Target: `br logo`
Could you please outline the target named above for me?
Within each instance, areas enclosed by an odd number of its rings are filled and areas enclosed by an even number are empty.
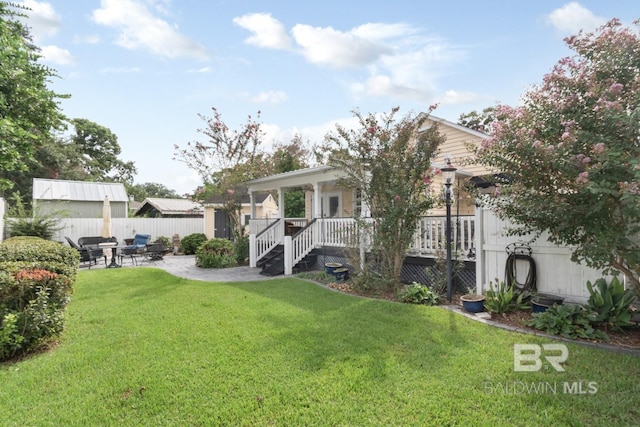
[[[552,343],[539,345],[537,344],[514,344],[513,355],[514,353],[514,372],[539,372],[543,365],[542,357],[558,372],[564,372],[565,370],[561,364],[567,360],[569,353],[567,348],[564,344]]]

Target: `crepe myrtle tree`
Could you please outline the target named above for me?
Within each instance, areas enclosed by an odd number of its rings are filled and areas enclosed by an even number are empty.
[[[223,200],[222,209],[229,216],[231,229],[235,241],[243,237],[244,229],[241,223],[241,204],[242,198],[246,193],[241,185],[245,181],[260,177],[263,169],[263,153],[260,147],[264,136],[260,123],[249,115],[246,123],[236,130],[230,129],[222,119],[221,114],[216,108],[212,108],[213,118],[200,114],[199,116],[207,125],[197,131],[206,137],[205,141],[196,141],[187,143],[186,149],[174,144],[175,153],[173,159],[183,162],[190,168],[196,171],[205,184],[203,190],[195,193],[194,198],[201,200],[214,195],[220,196]],[[257,112],[257,120],[260,116],[260,111]]]
[[[359,189],[362,201],[369,207],[371,220],[356,215],[359,225],[371,233],[376,261],[384,277],[396,285],[400,284],[402,264],[420,219],[438,200],[428,190],[432,174],[431,164],[439,146],[444,140],[436,123],[424,126],[429,113],[436,107],[431,107],[428,112],[416,115],[408,114],[402,118],[396,118],[399,108],[395,107],[389,114],[372,114],[364,115],[357,111],[353,112],[359,123],[353,130],[336,124],[336,130],[327,134],[319,153],[326,155],[328,164],[344,170],[348,176],[342,180],[342,185]]]
[[[508,231],[513,235],[525,236],[532,233],[536,237],[547,231],[552,242],[573,247],[572,259],[605,271],[624,273],[639,295],[640,249],[638,242],[640,223],[640,39],[638,33],[613,19],[593,32],[581,32],[564,40],[576,54],[560,60],[540,84],[531,88],[523,97],[523,103],[520,107],[496,106],[490,136],[476,150],[477,161],[508,178],[499,184],[500,196],[490,200],[499,216],[514,224]]]

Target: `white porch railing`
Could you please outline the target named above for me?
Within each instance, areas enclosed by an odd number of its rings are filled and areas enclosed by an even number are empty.
[[[319,223],[316,219],[309,223],[309,225],[298,233],[292,240],[292,247],[293,257],[292,266],[296,265],[300,261],[315,248],[318,241],[319,229]]]
[[[256,253],[255,254],[255,262],[259,261],[263,257],[279,244],[281,245],[284,234],[284,221],[278,220],[274,223],[273,223],[267,228],[264,229],[260,234],[256,235],[254,244]],[[251,264],[254,265],[253,259]]]
[[[437,253],[437,251],[445,247],[446,237],[446,217],[442,216],[423,217],[414,238],[414,241],[410,247],[410,251],[422,255],[431,255]],[[454,249],[466,253],[473,248],[475,235],[475,216],[452,216],[452,241],[454,245]]]
[[[285,246],[285,258],[292,261],[288,265],[294,266],[306,256],[313,248],[322,246],[343,247],[356,246],[359,240],[357,222],[352,218],[326,218],[315,220],[291,239],[291,247]],[[307,220],[296,218],[294,219],[275,220],[250,220],[250,226],[252,230],[263,229],[258,233],[252,233],[250,239],[251,265],[255,266],[258,261],[279,244],[284,244],[285,225],[288,221],[296,226],[305,226]],[[433,256],[445,246],[446,217],[442,216],[435,217],[425,217],[421,220],[413,242],[409,249],[410,254],[422,256]],[[465,254],[474,248],[475,229],[474,216],[452,216],[452,240],[455,249]]]

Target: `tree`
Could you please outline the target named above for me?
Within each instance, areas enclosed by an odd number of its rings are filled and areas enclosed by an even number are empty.
[[[61,148],[69,154],[64,170],[61,177],[67,174],[79,177],[74,179],[88,180],[100,182],[107,181],[128,183],[132,182],[136,169],[133,162],[122,161],[118,157],[121,153],[121,148],[117,141],[117,136],[108,128],[86,119],[77,118],[70,121],[75,131],[68,140],[61,143]]]
[[[490,125],[494,119],[494,107],[488,107],[483,109],[481,114],[474,110],[469,113],[461,114],[457,123],[470,129],[485,133],[489,131]]]
[[[117,141],[117,136],[109,129],[86,119],[74,119],[68,122],[67,128],[71,127],[73,132],[67,135],[59,134],[43,137],[41,145],[35,148],[32,157],[25,162],[23,170],[17,171],[0,171],[0,178],[8,179],[14,183],[13,188],[5,193],[9,198],[18,193],[25,195],[31,194],[33,177],[42,178],[105,182],[119,182],[128,183],[132,181],[136,169],[133,162],[126,162],[119,159],[121,149]]]
[[[19,6],[0,1],[0,73],[0,153],[0,170],[5,171],[22,170],[32,158],[34,150],[47,139],[51,131],[62,127],[63,116],[59,109],[56,99],[65,97],[46,88],[52,77],[57,77],[55,71],[37,62],[40,57],[39,50],[32,42],[28,29],[17,19],[27,16],[19,11]],[[0,177],[0,188],[10,188],[12,184],[6,177]]]
[[[180,196],[173,190],[168,188],[162,184],[158,183],[145,183],[141,184],[126,184],[125,186],[129,195],[133,195],[135,200],[142,201],[147,198],[179,198]]]
[[[335,132],[329,133],[321,150],[328,156],[328,164],[344,170],[347,175],[342,184],[360,190],[362,201],[369,207],[373,223],[361,216],[357,218],[359,227],[370,230],[373,237],[373,250],[382,274],[395,284],[399,284],[403,261],[420,219],[435,204],[435,198],[427,192],[431,176],[431,162],[444,138],[439,132],[437,123],[424,127],[428,114],[408,115],[396,121],[397,107],[390,112],[379,117],[373,114],[363,115],[357,111],[353,112],[359,123],[358,129],[347,129],[337,124]]]
[[[274,150],[267,158],[266,163],[273,166],[271,173],[275,174],[288,172],[309,167],[310,151],[306,148],[307,144],[302,141],[301,135],[296,134],[288,144],[281,143],[274,146]],[[291,188],[284,194],[285,217],[290,218],[300,218],[305,216],[305,197],[303,188]]]
[[[264,155],[260,147],[264,133],[261,129],[261,124],[248,115],[247,123],[238,130],[232,130],[223,122],[222,117],[216,108],[212,108],[214,113],[213,117],[199,115],[206,123],[206,127],[197,130],[209,139],[205,142],[196,141],[187,143],[186,149],[174,144],[175,152],[174,159],[183,162],[198,173],[205,184],[204,190],[194,196],[201,199],[214,195],[220,195],[224,196],[223,210],[229,215],[233,236],[236,241],[242,238],[244,233],[244,228],[241,222],[241,207],[242,199],[246,192],[242,190],[241,183],[262,176],[265,170],[263,157]]]
[[[623,272],[640,295],[640,250],[637,237],[640,231],[640,49],[640,35],[628,28],[623,28],[618,20],[612,20],[592,33],[581,32],[564,40],[576,54],[559,61],[541,84],[526,92],[521,107],[497,106],[495,112],[495,120],[491,125],[491,135],[475,152],[479,162],[508,177],[500,185],[500,196],[492,199],[491,203],[498,215],[514,224],[509,233],[516,235],[548,233],[552,242],[573,247],[572,259],[595,268]]]

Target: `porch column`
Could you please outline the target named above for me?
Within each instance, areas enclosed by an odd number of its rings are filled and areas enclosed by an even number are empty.
[[[256,219],[256,207],[254,194],[253,192],[249,192],[250,208],[250,218],[252,219]]]
[[[475,257],[476,287],[476,293],[483,294],[484,292],[486,270],[484,252],[484,229],[485,215],[483,206],[476,206],[475,210],[474,227],[475,239],[474,243],[476,256]]]
[[[284,220],[285,216],[284,195],[285,188],[279,186],[278,191],[278,205],[280,218]]]
[[[313,208],[312,217],[315,218],[321,218],[322,214],[321,209],[321,202],[320,185],[317,181],[313,185],[314,192],[313,197]]]

